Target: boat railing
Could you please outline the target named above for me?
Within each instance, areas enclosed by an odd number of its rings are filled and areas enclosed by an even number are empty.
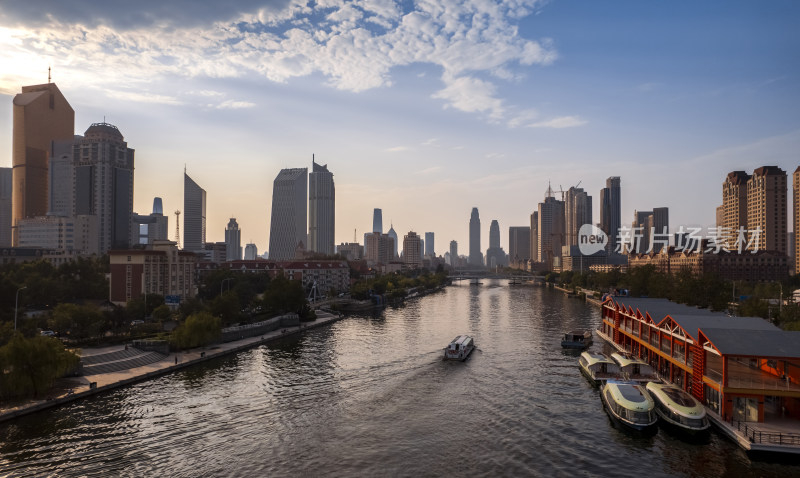
[[[785,379],[764,377],[760,378],[744,377],[733,377],[729,376],[727,386],[733,388],[742,388],[766,390],[790,390],[795,391],[800,390],[800,384],[795,383]]]
[[[792,433],[769,431],[764,431],[753,426],[749,426],[746,422],[730,419],[731,426],[735,428],[748,439],[751,443],[760,444],[772,444],[790,446],[800,446],[800,434]]]

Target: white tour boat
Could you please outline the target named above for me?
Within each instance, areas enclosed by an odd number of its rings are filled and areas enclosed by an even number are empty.
[[[615,352],[610,357],[619,365],[622,377],[627,380],[643,382],[658,381],[658,377],[654,368],[646,362],[632,355],[623,353]]]
[[[671,425],[675,429],[690,435],[701,434],[709,430],[710,423],[704,406],[692,396],[683,390],[673,385],[652,382],[647,384],[647,389],[654,400],[656,412],[665,424]]]
[[[635,382],[608,380],[601,389],[601,396],[607,412],[612,419],[626,427],[636,431],[644,431],[654,429],[657,422],[658,416],[655,411],[655,403],[646,390],[644,385]]]
[[[444,359],[449,360],[455,360],[464,361],[475,348],[475,343],[472,337],[467,335],[459,335],[444,349]]]
[[[620,370],[619,365],[603,354],[593,352],[583,351],[579,359],[579,365],[582,372],[595,386],[599,385],[604,380],[620,378]]]

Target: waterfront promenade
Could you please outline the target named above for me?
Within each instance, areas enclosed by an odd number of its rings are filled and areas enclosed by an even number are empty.
[[[281,328],[261,335],[165,355],[163,359],[137,367],[106,373],[60,379],[56,387],[47,394],[46,398],[26,401],[10,406],[0,405],[0,423],[5,421],[77,400],[183,369],[202,362],[250,348],[310,329],[326,325],[343,318],[343,316],[317,310],[317,320],[310,322],[303,322],[298,326]],[[107,347],[89,348],[83,350],[82,358],[126,350],[125,344]]]

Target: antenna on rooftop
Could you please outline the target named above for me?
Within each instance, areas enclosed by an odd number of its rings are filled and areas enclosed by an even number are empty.
[[[48,66],[48,84],[51,83],[51,68],[52,67]]]
[[[176,230],[175,241],[177,244],[178,248],[180,248],[180,224],[179,220],[181,212],[180,210],[176,210],[175,212],[176,218]]]

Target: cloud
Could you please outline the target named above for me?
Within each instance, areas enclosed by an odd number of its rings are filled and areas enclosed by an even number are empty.
[[[394,146],[396,147],[391,147],[384,150],[386,152],[398,152],[407,151],[411,148],[409,148],[405,146]]]
[[[442,167],[440,166],[433,166],[435,167],[430,167],[416,172],[416,174],[421,175],[428,175],[436,172],[442,169]]]
[[[526,125],[532,128],[549,128],[558,129],[582,126],[588,122],[577,116],[561,116],[563,117],[558,117]]]
[[[150,93],[144,92],[137,92],[114,90],[107,90],[106,95],[110,97],[126,101],[145,103],[152,103],[170,105],[179,105],[183,103],[175,97]]]
[[[437,138],[431,138],[421,143],[422,146],[438,146],[438,143],[439,139]]]
[[[550,39],[536,40],[520,37],[517,22],[538,9],[541,0],[513,0],[498,2],[465,2],[454,0],[399,2],[387,0],[317,0],[313,5],[303,0],[241,0],[234,2],[198,2],[194,0],[142,0],[138,2],[74,0],[45,0],[38,2],[5,2],[0,19],[0,62],[16,72],[33,58],[40,63],[57,65],[60,80],[104,89],[124,87],[137,88],[179,78],[234,78],[255,73],[271,81],[286,82],[295,77],[322,74],[331,88],[355,92],[392,86],[392,68],[422,63],[440,68],[442,86],[432,97],[459,111],[482,114],[493,121],[501,121],[508,111],[498,82],[516,81],[526,66],[551,64],[558,56]],[[0,91],[18,90],[20,78],[0,77]],[[205,97],[204,91],[185,93]],[[236,102],[220,104],[235,108]]]
[[[244,101],[226,100],[221,103],[215,106],[216,109],[236,109],[251,108],[255,106],[255,103]]]

